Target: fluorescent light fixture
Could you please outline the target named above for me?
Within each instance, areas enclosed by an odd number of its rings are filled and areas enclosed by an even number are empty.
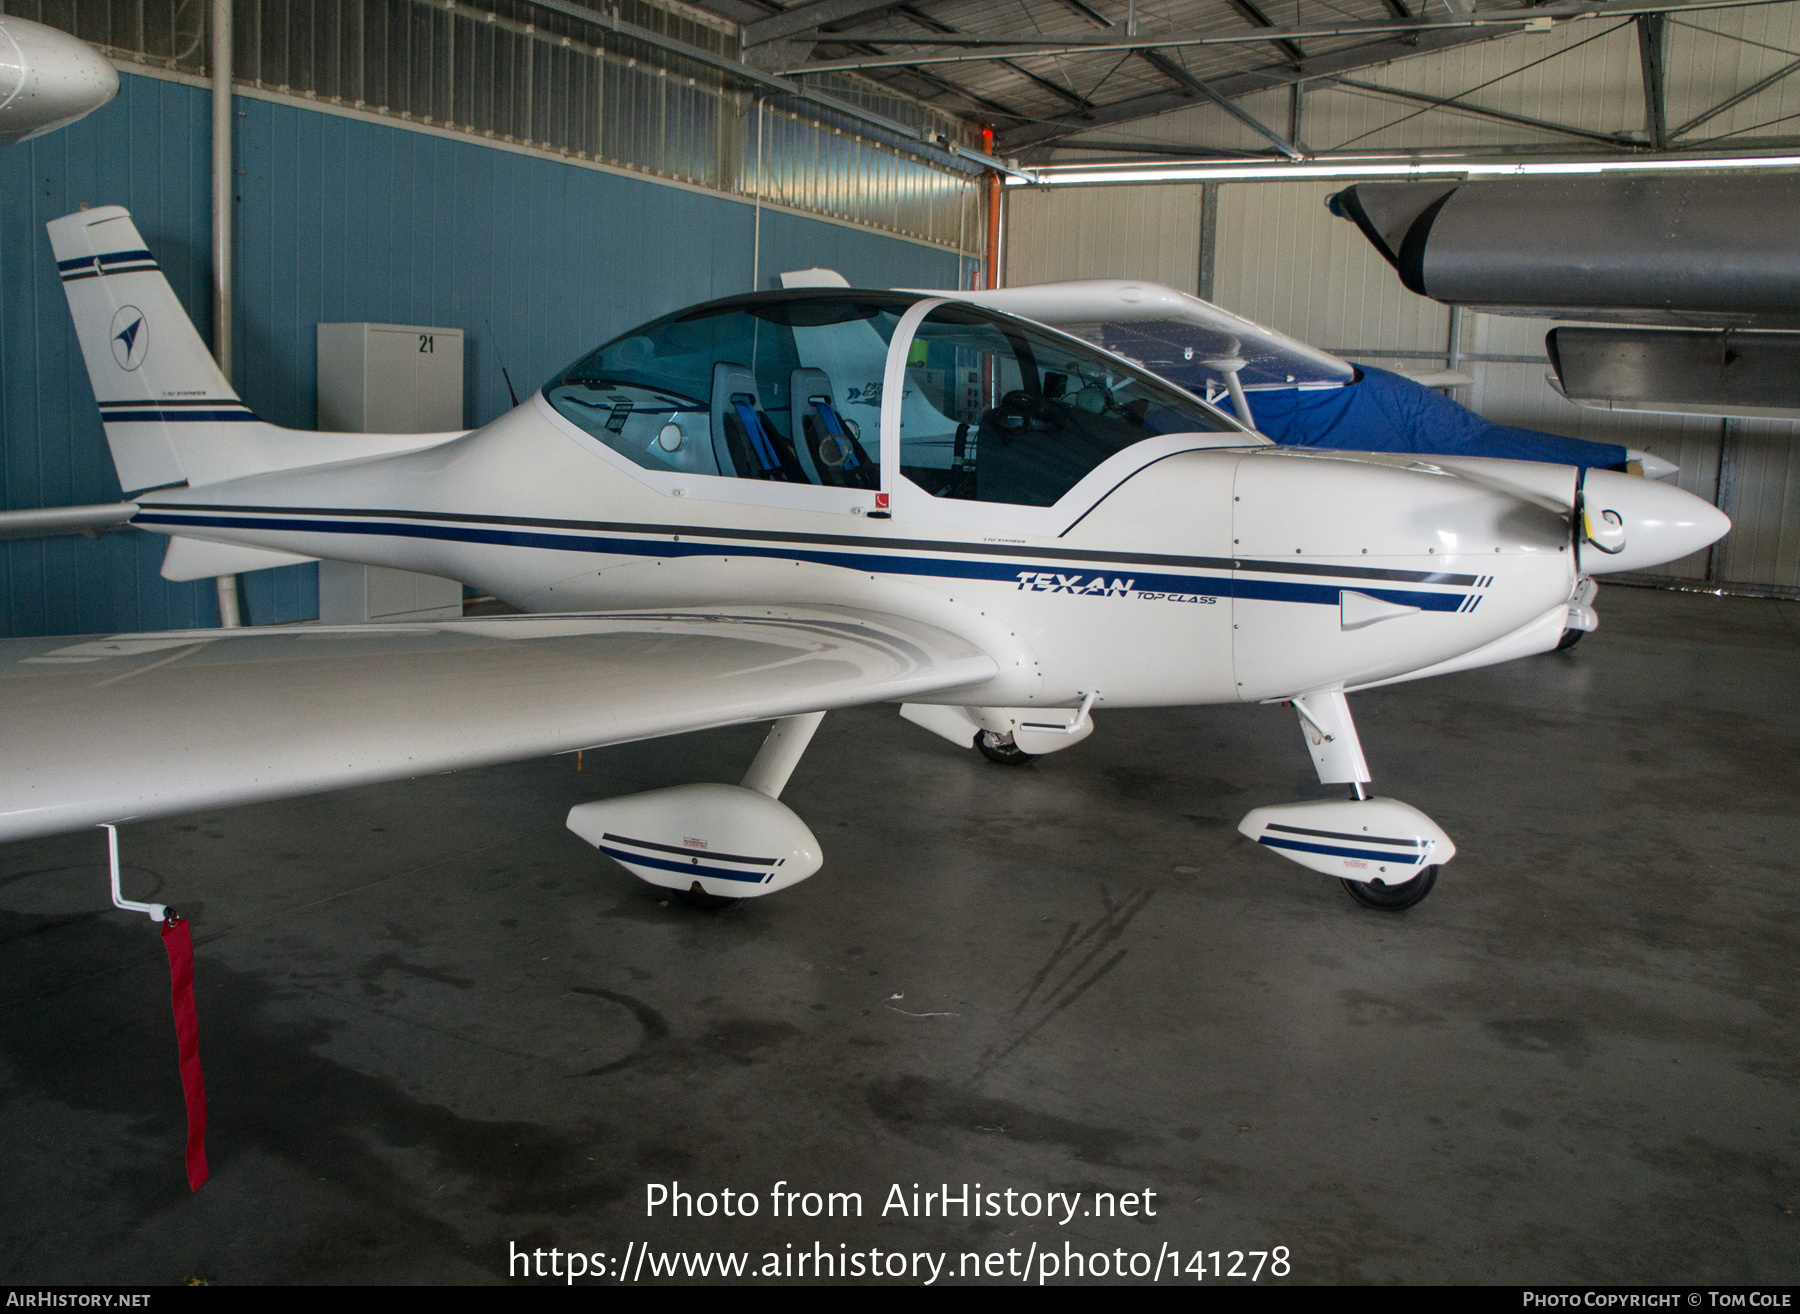
[[[1800,166],[1800,156],[1787,155],[1772,157],[1733,157],[1516,163],[1418,160],[1385,164],[1321,164],[1218,166],[1200,164],[1160,166],[1047,166],[1031,171],[1036,185],[1196,181],[1303,179],[1362,177],[1416,178],[1442,174],[1512,176],[1572,175],[1608,172],[1707,169],[1756,169]],[[1006,186],[1030,185],[1016,176],[1008,176]]]

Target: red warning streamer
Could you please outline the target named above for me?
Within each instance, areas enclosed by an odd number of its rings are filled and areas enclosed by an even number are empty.
[[[207,1118],[205,1093],[199,1053],[197,1015],[193,995],[193,953],[189,922],[173,916],[164,921],[161,932],[170,963],[173,1011],[178,1041],[179,1063],[188,1117],[188,1137],[186,1149],[186,1166],[191,1189],[197,1191],[210,1175],[203,1145]]]

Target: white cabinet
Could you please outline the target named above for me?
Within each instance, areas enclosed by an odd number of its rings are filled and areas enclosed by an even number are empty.
[[[463,428],[463,332],[459,329],[364,323],[318,324],[318,430],[329,432],[444,432]]]
[[[318,430],[332,432],[436,433],[463,429],[463,332],[459,329],[364,323],[318,324]],[[417,573],[331,561],[320,562],[320,621],[327,624],[454,618],[462,614],[462,583]]]

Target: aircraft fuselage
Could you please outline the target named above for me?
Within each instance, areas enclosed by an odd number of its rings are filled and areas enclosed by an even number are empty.
[[[877,518],[873,493],[696,475],[660,489],[614,452],[568,424],[539,396],[480,430],[422,451],[144,495],[135,523],[148,530],[458,578],[531,612],[770,602],[846,603],[916,617],[966,634],[1008,660],[996,680],[942,699],[973,705],[1065,705],[1098,688],[1109,707],[1255,701],[1390,678],[1473,652],[1564,607],[1576,578],[1569,520],[1540,504],[1425,463],[1219,444],[1235,437],[1220,433],[1152,438],[1096,470],[1026,533],[994,507],[986,530],[942,523],[940,498],[897,496],[891,518]],[[1574,490],[1575,471],[1544,466],[1539,476]]]

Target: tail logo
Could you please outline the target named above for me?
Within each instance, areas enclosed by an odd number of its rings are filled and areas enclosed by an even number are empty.
[[[144,361],[148,348],[148,330],[145,316],[137,307],[126,305],[117,311],[112,322],[112,350],[119,367],[127,372],[136,370]]]

